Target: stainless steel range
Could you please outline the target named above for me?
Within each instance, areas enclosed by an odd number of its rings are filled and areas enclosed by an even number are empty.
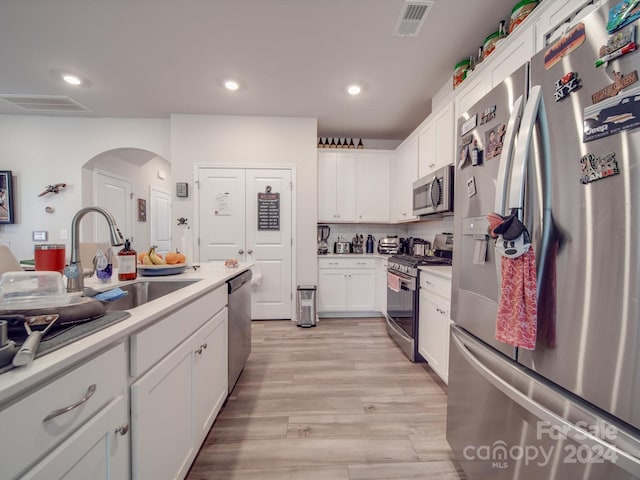
[[[395,255],[391,256],[388,262],[387,301],[387,330],[389,334],[412,362],[423,362],[424,360],[418,352],[417,341],[418,335],[419,301],[419,275],[420,271],[418,267],[426,265],[452,265],[450,250],[436,251],[440,256],[425,256]]]

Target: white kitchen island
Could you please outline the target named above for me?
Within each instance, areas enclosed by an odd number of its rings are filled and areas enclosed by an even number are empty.
[[[182,274],[164,277],[139,277],[136,281],[198,281],[157,299],[130,310],[130,317],[35,360],[30,366],[15,369],[0,375],[0,420],[3,432],[0,452],[0,478],[54,479],[59,478],[183,478],[227,396],[227,280],[251,267],[250,262],[231,269],[218,262],[204,265],[196,271],[190,269]],[[106,286],[93,279],[86,280],[86,286],[106,289],[133,282],[118,282],[114,280]]]

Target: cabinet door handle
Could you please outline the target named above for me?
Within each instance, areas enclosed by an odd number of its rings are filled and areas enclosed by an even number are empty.
[[[208,345],[206,342],[200,346],[204,349],[206,349]]]
[[[71,405],[53,411],[44,418],[43,423],[54,418],[70,411],[80,406],[89,400],[94,394],[97,388],[96,384],[91,384],[88,388],[87,392],[83,398],[77,402]]]
[[[425,280],[425,283],[430,286],[434,286],[434,283],[427,280]]]
[[[253,254],[253,250],[251,249],[250,249],[246,252],[249,254]]]
[[[239,249],[241,250],[238,250],[238,254],[244,254],[244,250],[243,249]]]
[[[126,424],[121,425],[116,428],[114,432],[115,434],[119,434],[123,436],[127,434],[129,430],[129,424],[125,423]]]
[[[435,163],[431,163],[430,165],[429,163],[429,168],[431,168],[435,167]]]

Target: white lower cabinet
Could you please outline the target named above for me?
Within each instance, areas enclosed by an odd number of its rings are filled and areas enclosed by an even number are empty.
[[[41,386],[25,397],[11,404],[0,406],[0,423],[3,433],[0,437],[0,478],[10,480],[22,478],[55,480],[60,479],[129,479],[129,441],[126,363],[126,350],[122,342],[107,350],[70,369],[62,376]]]
[[[55,480],[59,479],[70,480],[120,480],[129,478],[128,404],[125,397],[120,396],[115,399],[84,425],[68,439],[20,478],[26,480]]]
[[[450,298],[449,294],[451,279],[435,274],[428,273],[423,270],[420,274],[419,323],[418,330],[418,351],[425,359],[434,372],[447,384],[448,380],[449,335],[451,322],[450,317]]]
[[[132,473],[134,479],[160,478],[175,479],[184,478],[199,447],[226,397],[227,389],[227,308],[225,307],[202,327],[150,370],[131,386],[132,446]]]
[[[333,258],[319,259],[318,304],[318,313],[335,312],[371,312],[376,310],[376,258],[370,258],[357,259],[352,257],[340,259]]]

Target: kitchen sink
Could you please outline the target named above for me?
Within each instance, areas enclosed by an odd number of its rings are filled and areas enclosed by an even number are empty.
[[[193,284],[200,280],[191,280],[187,281],[142,281],[118,287],[128,294],[115,300],[104,303],[107,305],[107,311],[126,310],[132,309]]]

